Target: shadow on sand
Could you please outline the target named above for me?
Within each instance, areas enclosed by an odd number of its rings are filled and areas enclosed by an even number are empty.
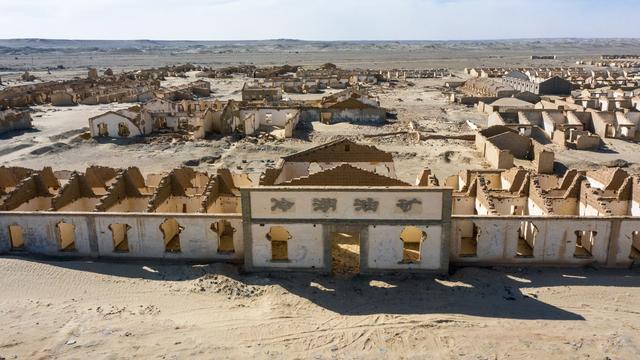
[[[302,273],[277,273],[243,274],[236,265],[226,264],[200,265],[151,261],[139,261],[117,262],[85,260],[53,261],[49,259],[39,259],[31,257],[18,257],[24,261],[31,261],[77,271],[89,272],[119,277],[146,279],[156,281],[192,281],[208,275],[223,275],[246,285],[259,286],[278,286],[327,310],[343,315],[402,314],[460,314],[473,316],[529,320],[585,320],[581,315],[554,306],[536,299],[536,288],[578,286],[597,286],[640,287],[640,272],[636,270],[558,269],[465,268],[457,270],[451,276],[412,275],[356,276],[352,278],[338,278],[325,275]]]
[[[14,130],[6,132],[0,134],[0,140],[7,140],[17,136],[20,136],[26,134],[36,134],[42,132],[38,129],[34,128],[30,128],[28,129]]]

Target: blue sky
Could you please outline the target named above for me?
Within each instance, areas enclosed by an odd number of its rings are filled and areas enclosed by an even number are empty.
[[[640,0],[339,0],[64,0],[0,0],[0,38],[24,38],[28,37],[82,39],[235,40],[289,38],[311,40],[451,40],[566,37],[640,37]]]

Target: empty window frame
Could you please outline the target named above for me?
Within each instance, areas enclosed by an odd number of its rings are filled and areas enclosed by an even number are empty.
[[[165,117],[159,117],[155,119],[155,125],[157,129],[167,129],[168,127],[167,121]]]
[[[532,223],[527,221],[522,221],[518,229],[518,239],[516,253],[517,257],[527,258],[534,257],[534,252],[538,230],[536,226]]]
[[[57,233],[59,249],[61,251],[66,251],[68,252],[76,250],[75,237],[75,225],[62,221],[56,224]]]
[[[128,125],[125,123],[122,122],[118,124],[118,136],[123,137],[129,137],[130,133],[130,131]]]
[[[180,233],[184,228],[173,218],[166,218],[160,226],[160,229],[163,235],[163,240],[165,248],[165,252],[170,253],[177,253],[181,252]]]
[[[400,235],[400,239],[403,243],[403,255],[401,263],[419,263],[421,260],[421,252],[422,244],[426,239],[427,236],[425,232],[418,228],[414,226],[409,226],[404,228]]]
[[[108,228],[112,232],[113,250],[115,252],[121,253],[125,253],[129,252],[128,232],[131,227],[127,224],[110,224]]]
[[[281,226],[272,226],[266,236],[271,243],[272,255],[271,261],[289,261],[288,250],[288,242],[292,237],[287,229]]]
[[[107,123],[99,123],[98,126],[98,136],[103,137],[105,137],[109,135],[108,131],[108,127]]]
[[[8,226],[9,237],[11,250],[17,251],[24,249],[24,243],[23,230],[21,226],[16,224]]]
[[[576,240],[576,244],[574,253],[574,257],[579,258],[589,258],[593,257],[593,247],[595,243],[595,239],[597,235],[597,231],[582,231],[578,230],[580,231],[575,231]]]

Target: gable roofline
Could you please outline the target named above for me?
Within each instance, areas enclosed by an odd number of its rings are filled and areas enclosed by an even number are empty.
[[[282,160],[291,162],[302,161],[306,160],[306,158],[316,152],[333,147],[337,145],[344,144],[354,145],[358,147],[365,147],[376,159],[370,162],[393,162],[393,158],[391,154],[383,151],[374,146],[359,144],[348,138],[341,138],[336,140],[310,148],[281,158]],[[349,162],[336,157],[335,162]]]
[[[404,181],[369,171],[347,164],[343,164],[336,167],[319,172],[306,176],[292,179],[288,181],[278,184],[278,186],[363,186],[376,187],[380,186],[384,187],[391,186],[413,186]]]
[[[132,118],[122,113],[115,111],[109,110],[111,111],[108,111],[99,115],[89,118],[90,121],[104,116],[110,114],[114,114],[127,119],[133,122],[134,122],[135,118]]]

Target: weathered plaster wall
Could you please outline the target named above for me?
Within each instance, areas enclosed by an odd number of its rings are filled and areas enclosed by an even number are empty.
[[[421,258],[420,262],[407,264],[402,262],[403,258],[403,241],[399,238],[405,226],[394,226],[378,225],[378,226],[368,226],[368,254],[367,265],[370,270],[439,270],[441,266],[442,248],[442,227],[437,225],[429,226],[419,226],[417,228],[426,233],[426,240],[423,241],[420,247],[420,252]]]
[[[95,137],[99,136],[99,124],[106,124],[108,132],[108,137],[121,137],[118,133],[118,124],[122,123],[126,124],[128,128],[130,133],[129,137],[141,136],[142,134],[140,130],[137,126],[128,119],[122,116],[112,113],[108,113],[95,119],[90,120],[90,127],[91,135]]]
[[[322,226],[311,224],[252,224],[252,258],[253,266],[260,268],[320,269],[324,269],[324,242]],[[282,226],[288,230],[292,238],[287,242],[288,248],[288,261],[272,261],[272,250],[271,243],[267,236],[272,226]]]
[[[558,217],[538,218],[506,217],[499,218],[479,217],[463,217],[455,216],[452,223],[451,252],[450,256],[452,263],[484,265],[509,264],[572,265],[594,264],[616,266],[627,266],[632,262],[628,257],[630,249],[630,233],[636,228],[640,228],[640,220],[624,220],[620,229],[615,228],[617,220],[602,218],[562,218]],[[530,221],[538,230],[532,257],[517,257],[518,231],[523,221]],[[477,250],[477,257],[459,257],[460,245],[460,237],[472,235],[463,233],[463,228],[470,220],[478,227]],[[574,257],[577,239],[575,231],[595,231],[596,235],[591,258]],[[611,254],[610,248],[615,249]]]
[[[0,215],[0,251],[8,252],[9,226],[16,224],[22,227],[26,251],[38,254],[56,256],[83,256],[102,257],[188,259],[201,260],[241,260],[244,256],[243,234],[242,222],[239,215],[188,215],[105,213],[39,213],[7,212]],[[211,225],[221,219],[225,219],[235,228],[234,239],[235,252],[230,254],[218,254],[218,235],[211,229]],[[181,252],[177,253],[165,252],[163,236],[159,226],[168,218],[175,219],[183,229],[180,233]],[[56,225],[61,221],[75,225],[75,251],[61,252],[58,245],[58,238]],[[115,252],[113,245],[113,234],[109,228],[109,224],[126,224],[130,226],[127,236],[129,244],[129,252]]]

